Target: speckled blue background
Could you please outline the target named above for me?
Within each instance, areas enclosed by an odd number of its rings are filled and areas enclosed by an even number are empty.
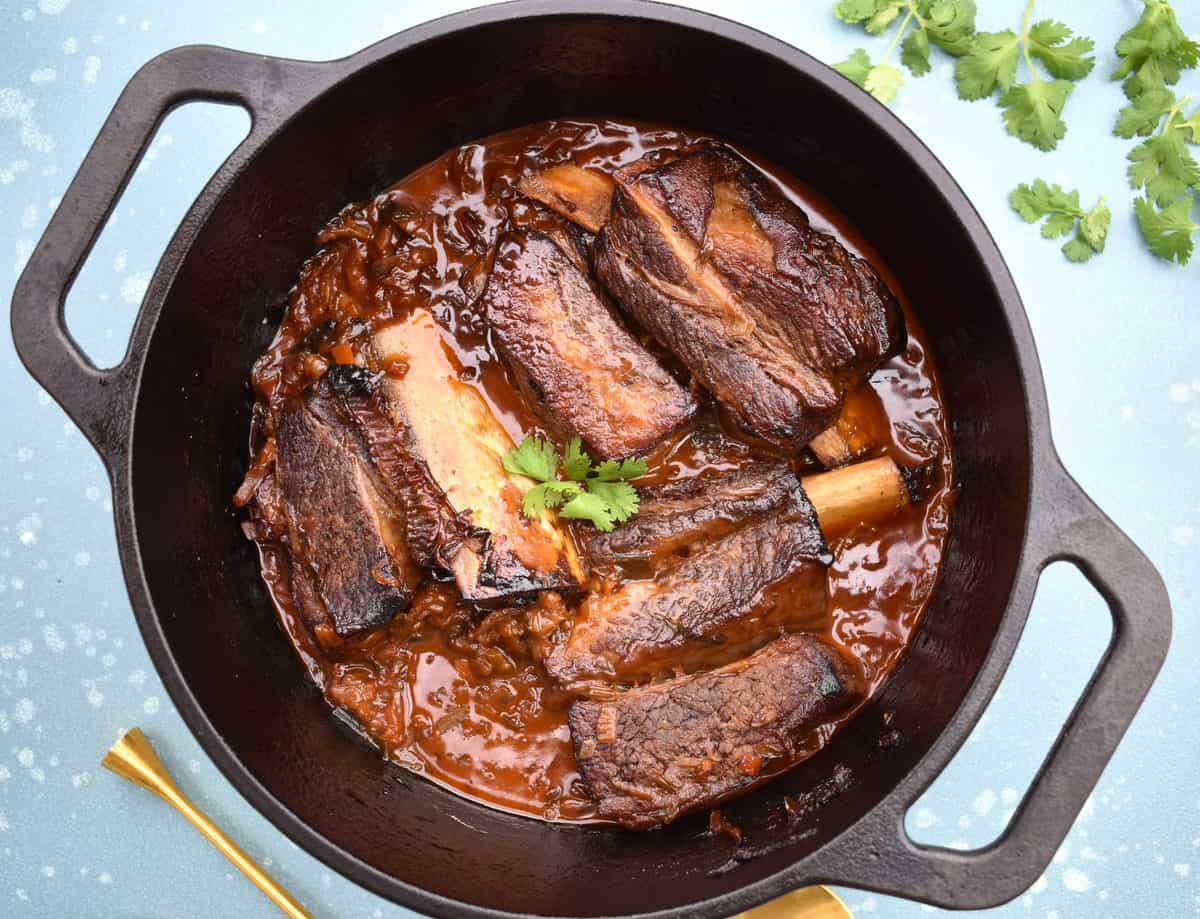
[[[1152,557],[1166,578],[1176,610],[1174,651],[1143,709],[1053,863],[1024,896],[984,916],[1168,918],[1200,914],[1200,674],[1195,610],[1200,562],[1200,263],[1184,269],[1152,259],[1138,237],[1123,172],[1128,143],[1109,134],[1122,94],[1106,77],[1114,65],[1113,42],[1138,14],[1137,0],[1041,0],[1036,15],[1061,18],[1098,41],[1098,66],[1067,103],[1068,136],[1048,155],[1004,135],[995,105],[958,101],[948,59],[935,51],[933,73],[907,84],[892,107],[941,158],[983,215],[1008,261],[1028,309],[1043,363],[1058,448],[1080,482]],[[109,488],[102,465],[75,428],[21,368],[6,335],[0,340],[0,733],[0,917],[275,916],[274,908],[162,802],[99,769],[99,757],[120,732],[136,723],[146,729],[191,795],[320,916],[389,917],[412,915],[359,889],[297,849],[242,800],[204,755],[172,707],[142,645],[124,590],[115,546]],[[200,4],[2,0],[0,14],[0,297],[2,303],[120,89],[141,63],[176,44],[203,42],[314,60],[341,56],[415,23],[474,4],[463,2],[227,2]],[[1045,573],[1023,642],[998,694],[965,748],[909,814],[909,831],[920,841],[968,848],[997,837],[1108,641],[1111,623],[1100,599],[1073,569],[1059,564]],[[169,235],[210,174],[249,128],[239,109],[192,104],[167,118],[71,293],[67,310],[71,330],[99,365],[119,361],[138,304]],[[1106,193],[1115,213],[1107,252],[1087,267],[1073,266],[1007,209],[1006,191],[1038,176],[1079,187],[1086,202]],[[856,46],[883,44],[835,21],[828,2],[741,0],[693,4],[751,24],[832,63]],[[913,917],[937,910],[852,890],[842,892],[857,916]],[[978,21],[985,30],[1017,25],[1020,0],[988,0]],[[1200,2],[1175,0],[1186,29],[1200,35]],[[1180,88],[1200,97],[1200,73],[1191,73]]]

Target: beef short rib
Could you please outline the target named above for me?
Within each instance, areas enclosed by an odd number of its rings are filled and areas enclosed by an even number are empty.
[[[798,742],[813,729],[840,714],[861,698],[861,692],[836,651],[812,635],[800,634],[780,638],[746,658],[716,670],[637,688],[605,700],[577,700],[569,709],[569,725],[579,770],[598,804],[598,815],[635,830],[666,824],[685,812],[716,805],[760,778],[773,767],[799,761]]]
[[[697,543],[722,537],[753,519],[780,511],[797,499],[801,484],[786,463],[760,462],[732,471],[710,476],[689,478],[661,485],[645,486],[639,489],[640,506],[637,515],[608,533],[582,526],[577,533],[591,562],[597,565],[616,565],[628,573],[641,574],[672,554],[685,552]]]
[[[365,446],[350,420],[341,411],[331,380],[324,378],[302,395],[289,400],[278,417],[275,481],[282,499],[286,547],[292,574],[292,591],[302,615],[311,627],[329,622],[340,636],[380,625],[407,607],[424,574],[410,553],[403,524],[405,512],[388,486],[375,471]]]
[[[619,322],[605,298],[587,274],[583,253],[576,245],[569,227],[555,238],[536,230],[514,231],[502,237],[482,302],[494,341],[525,397],[561,441],[577,433],[594,453],[605,459],[617,459],[648,449],[693,414],[695,401]]]
[[[805,213],[780,193],[760,171],[726,147],[714,143],[684,156],[643,159],[618,172],[610,217],[594,246],[597,274],[626,310],[678,357],[748,433],[794,451],[834,422],[844,395],[889,356],[899,353],[907,340],[898,301],[868,263],[846,250],[835,238],[812,228]]]
[[[651,579],[624,581],[614,588],[594,590],[579,607],[567,639],[547,652],[543,662],[549,674],[563,687],[580,689],[594,683],[637,683],[660,675],[729,661],[777,636],[781,630],[820,627],[827,613],[827,563],[831,560],[812,506],[796,482],[784,507],[714,540],[696,545],[687,555],[662,563]]]
[[[359,393],[352,407],[378,468],[402,497],[422,560],[451,572],[464,598],[482,605],[500,605],[545,590],[572,591],[582,586],[583,573],[571,541],[556,519],[547,514],[532,518],[522,516],[521,505],[528,482],[503,470],[502,456],[513,448],[512,440],[478,391],[465,380],[431,313],[417,308],[406,319],[378,330],[373,339],[374,362],[380,375]]]

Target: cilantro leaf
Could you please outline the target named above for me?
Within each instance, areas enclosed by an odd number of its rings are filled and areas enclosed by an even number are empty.
[[[833,9],[836,16],[845,23],[857,23],[867,19],[874,15],[877,9],[876,0],[843,0],[835,4]]]
[[[1066,125],[1061,116],[1062,109],[1073,87],[1071,82],[1059,79],[1049,81],[1035,80],[1029,83],[1012,85],[1000,98],[999,103],[1003,110],[1004,122],[1009,133],[1045,151],[1053,150],[1066,132]]]
[[[537,437],[526,436],[518,447],[504,456],[502,462],[506,472],[538,480],[555,479],[559,463],[559,457],[557,451],[552,444]]]
[[[1188,130],[1192,133],[1190,139],[1193,144],[1200,144],[1200,107],[1198,107],[1188,119],[1177,122],[1176,127],[1177,130]]]
[[[863,86],[872,66],[870,59],[865,50],[859,48],[854,50],[846,60],[833,65],[834,69],[858,85]]]
[[[646,474],[647,466],[645,459],[635,458],[628,458],[620,461],[608,460],[601,463],[596,469],[595,480],[599,482],[608,482],[631,479]]]
[[[614,527],[617,518],[610,505],[600,495],[589,492],[580,492],[558,511],[559,516],[566,518],[589,520],[600,532],[610,532]]]
[[[1150,198],[1159,206],[1167,205],[1194,186],[1200,186],[1200,169],[1187,147],[1184,131],[1179,128],[1184,123],[1177,112],[1173,112],[1161,132],[1149,138],[1132,149],[1127,156],[1130,163],[1127,171],[1131,186],[1135,189],[1144,188]]]
[[[1028,35],[1030,54],[1042,62],[1051,75],[1059,79],[1077,80],[1087,76],[1094,67],[1095,59],[1091,56],[1094,46],[1092,39],[1081,36],[1072,38],[1073,31],[1063,23],[1052,20],[1043,20],[1031,26]]]
[[[867,20],[865,24],[866,31],[871,34],[880,34],[896,19],[907,4],[907,0],[876,0],[876,10]]]
[[[1010,206],[1027,222],[1033,223],[1043,218],[1047,218],[1041,229],[1042,238],[1055,238],[1075,232],[1074,237],[1063,245],[1062,251],[1069,261],[1084,262],[1103,250],[1111,218],[1111,213],[1102,196],[1092,209],[1086,212],[1080,207],[1078,190],[1067,191],[1056,183],[1052,185],[1039,178],[1031,184],[1020,183],[1009,195]]]
[[[621,461],[607,460],[594,467],[578,436],[572,437],[566,447],[563,467],[568,479],[559,479],[559,454],[553,443],[528,435],[518,447],[502,457],[502,465],[510,473],[538,480],[537,484],[527,490],[522,499],[522,511],[525,516],[535,517],[556,509],[561,517],[589,520],[602,531],[610,531],[616,523],[627,521],[640,507],[636,489],[625,481],[647,473],[647,462],[639,458],[628,458]]]
[[[1009,29],[999,32],[977,32],[968,53],[958,61],[955,70],[955,77],[960,98],[971,100],[981,99],[991,95],[998,85],[1003,91],[1011,87],[1015,78],[1019,53],[1019,37]]]
[[[1094,252],[1102,252],[1104,248],[1111,221],[1111,211],[1105,203],[1103,195],[1096,205],[1079,220],[1079,234]]]
[[[591,458],[582,448],[581,438],[574,436],[569,441],[565,452],[564,469],[569,479],[576,481],[583,481],[592,467]]]
[[[1152,252],[1161,258],[1187,264],[1192,254],[1194,245],[1192,235],[1200,229],[1200,225],[1192,221],[1191,214],[1194,198],[1188,196],[1174,201],[1160,212],[1147,198],[1137,198],[1134,203],[1135,211],[1141,231]]]
[[[589,484],[589,491],[607,504],[615,521],[624,522],[639,510],[639,497],[634,487],[624,481],[614,482],[595,481]]]
[[[550,480],[537,485],[525,493],[522,504],[522,509],[525,516],[538,516],[550,508],[556,508],[580,493],[581,489],[577,483],[557,480]]]
[[[862,85],[873,96],[882,103],[886,104],[893,100],[903,82],[903,74],[899,69],[889,64],[884,63],[872,67]]]
[[[923,19],[924,30],[928,35],[929,40],[954,56],[962,56],[970,49],[975,30],[976,5],[974,0],[920,0],[917,6],[917,13]]]
[[[1079,235],[1064,244],[1061,251],[1069,261],[1076,263],[1081,263],[1087,261],[1095,254],[1091,247]]]
[[[1074,229],[1076,218],[1074,214],[1055,213],[1050,215],[1041,228],[1042,238],[1051,239],[1066,235]]]
[[[1200,61],[1200,45],[1190,39],[1179,25],[1173,9],[1166,0],[1145,0],[1145,6],[1138,21],[1120,37],[1115,48],[1120,60],[1111,78],[1125,81],[1124,89],[1129,98],[1134,99],[1143,92],[1175,84],[1180,78],[1181,70],[1195,68]]]
[[[1174,93],[1165,88],[1147,90],[1139,95],[1131,103],[1120,110],[1118,120],[1113,133],[1120,137],[1131,138],[1137,135],[1146,136],[1152,134],[1161,122],[1163,115],[1167,114],[1176,103]]]
[[[922,76],[931,70],[929,38],[925,30],[918,29],[908,33],[901,46],[901,62],[915,76]]]

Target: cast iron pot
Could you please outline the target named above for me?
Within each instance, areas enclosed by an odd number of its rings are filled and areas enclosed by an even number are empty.
[[[428,914],[727,916],[800,886],[820,882],[850,885],[951,907],[987,907],[1012,898],[1034,881],[1054,853],[1140,704],[1165,656],[1171,630],[1168,598],[1156,570],[1064,471],[1052,445],[1040,369],[1022,304],[992,238],[948,172],[904,125],[850,82],[793,47],[731,22],[667,5],[591,2],[522,2],[463,13],[409,30],[344,60],[312,64],[197,46],[170,51],[142,67],[122,94],[31,258],[13,297],[13,332],[24,363],[93,442],[110,472],[123,569],[140,629],[174,703],[207,752],[242,793],[292,840],[364,887]],[[545,823],[487,809],[397,769],[341,732],[284,640],[229,501],[246,465],[249,366],[271,337],[278,310],[321,226],[347,201],[364,199],[452,145],[550,117],[590,112],[670,122],[730,138],[766,156],[827,194],[857,224],[895,270],[929,332],[948,400],[961,489],[941,581],[912,647],[878,697],[816,758],[726,808],[746,836],[739,850],[693,817],[651,834]],[[1041,568],[1060,558],[1076,564],[1110,603],[1115,633],[1102,661],[1002,838],[971,853],[915,845],[905,834],[903,814],[962,744],[1000,681],[1023,627]],[[157,125],[170,109],[189,100],[225,100],[251,110],[253,128],[200,195],[166,250],[143,302],[128,353],[118,367],[98,371],[81,353],[62,324],[64,295]],[[797,822],[784,819],[783,794],[808,799],[812,812]],[[850,778],[836,794],[828,779],[839,765]]]

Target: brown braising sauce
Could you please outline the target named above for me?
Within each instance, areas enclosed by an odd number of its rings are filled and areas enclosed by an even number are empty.
[[[424,306],[437,318],[437,334],[463,380],[485,399],[515,441],[543,429],[522,402],[493,348],[475,303],[486,281],[494,239],[509,225],[536,226],[549,215],[514,191],[522,174],[562,161],[608,172],[655,150],[685,147],[703,138],[682,131],[631,122],[581,119],[544,123],[506,132],[450,151],[364,204],[348,206],[318,235],[319,250],[303,267],[274,341],[254,367],[253,482],[259,503],[278,499],[270,473],[276,412],[283,400],[322,375],[331,362],[354,363],[371,332]],[[262,541],[263,571],[285,631],[330,703],[350,714],[390,759],[464,794],[493,805],[552,820],[591,820],[593,806],[576,770],[566,719],[568,698],[553,686],[535,658],[536,648],[571,613],[553,593],[528,607],[483,613],[462,602],[451,585],[431,583],[391,624],[345,640],[320,627],[314,635],[301,620],[291,601],[285,560],[276,545]],[[908,323],[909,347],[871,376],[870,387],[850,396],[878,448],[906,466],[932,464],[934,474],[925,498],[878,527],[861,526],[832,543],[836,559],[829,572],[830,610],[819,631],[860,671],[873,693],[898,661],[933,591],[945,545],[954,493],[946,411],[923,332],[895,275],[831,203],[814,190],[747,153],[813,220],[873,264],[901,300]],[[650,454],[647,484],[734,468],[770,453],[745,439],[712,407]],[[823,744],[853,712],[817,730],[801,745],[807,754]],[[806,454],[793,462],[801,475],[818,468]]]

